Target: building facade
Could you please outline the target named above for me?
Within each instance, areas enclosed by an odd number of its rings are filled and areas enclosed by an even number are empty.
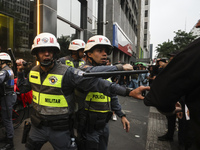
[[[138,30],[137,35],[138,39],[137,44],[137,61],[144,61],[148,63],[150,62],[150,33],[149,29],[150,13],[150,0],[140,0],[139,2],[138,19]]]
[[[10,48],[20,50],[18,51],[24,52],[29,50],[29,31],[30,11],[30,0],[0,0],[0,14],[2,21],[1,19],[1,24],[3,24],[1,27],[1,32],[0,36],[4,35],[3,36],[5,37],[1,40],[1,47],[4,49]],[[11,22],[11,17],[14,20],[12,21]],[[16,38],[13,38],[17,36],[17,40]],[[6,33],[7,31],[7,35]]]
[[[200,36],[200,28],[198,27],[200,24],[200,20],[198,20],[198,21],[191,30],[190,32],[192,32],[195,37],[196,35],[198,39]]]
[[[128,63],[136,62],[136,59],[141,58],[147,58],[149,54],[149,25],[144,24],[150,20],[146,19],[149,17],[144,9],[149,9],[145,3],[141,3],[140,0],[68,0],[0,0],[6,7],[9,4],[12,9],[21,14],[21,20],[26,26],[22,30],[28,32],[22,32],[23,38],[23,43],[21,46],[21,50],[24,51],[27,49],[30,51],[33,39],[36,35],[42,32],[49,32],[55,35],[58,39],[58,40],[63,42],[65,46],[61,46],[61,50],[67,51],[67,45],[71,40],[76,39],[81,39],[86,42],[92,36],[98,34],[103,35],[109,38],[114,48],[113,52],[110,57],[113,63],[117,63],[121,62]],[[13,47],[15,47],[16,43],[14,40]],[[10,18],[12,26],[12,14]],[[15,39],[16,35],[13,35],[13,40]],[[143,8],[141,10],[141,4],[143,4]],[[138,18],[143,17],[142,20]],[[6,41],[12,41],[11,39]],[[26,33],[30,33],[27,35]]]

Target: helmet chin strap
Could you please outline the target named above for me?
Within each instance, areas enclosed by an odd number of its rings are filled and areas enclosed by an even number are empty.
[[[40,62],[40,65],[44,67],[46,67],[51,66],[54,62],[53,58],[52,60],[44,61]]]
[[[94,66],[97,66],[106,65],[106,63],[104,64],[103,62],[102,64],[96,63],[92,57],[89,57],[92,62],[93,67]]]

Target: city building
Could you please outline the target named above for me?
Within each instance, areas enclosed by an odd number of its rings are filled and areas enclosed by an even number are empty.
[[[195,37],[196,35],[198,39],[200,36],[200,27],[199,29],[200,25],[200,20],[198,20],[198,21],[191,30],[190,32],[192,32]]]
[[[137,44],[137,61],[143,62],[150,63],[150,33],[149,28],[150,22],[149,24],[150,18],[150,0],[141,0],[139,1],[138,14],[138,23],[137,25],[138,29],[137,36],[138,37]]]
[[[20,14],[20,21],[26,25],[21,29],[24,29],[20,33],[23,41],[19,49],[22,51],[30,50],[33,39],[36,35],[42,32],[49,32],[55,35],[60,43],[61,47],[61,52],[60,56],[66,54],[70,41],[77,38],[82,39],[86,42],[92,36],[98,34],[103,35],[109,38],[114,48],[113,52],[110,57],[113,63],[131,63],[135,62],[140,58],[149,58],[149,0],[99,0],[28,0],[0,0],[1,4],[5,7],[9,6],[8,8]],[[3,15],[7,14],[7,20],[10,20],[9,32],[13,32],[13,36],[9,36],[13,40],[7,40],[7,47],[13,47],[14,50],[17,47],[16,42],[17,38],[15,33],[16,29],[14,25],[12,25],[16,17],[8,13],[4,10],[0,10]],[[0,33],[0,38],[4,35]],[[12,41],[14,41],[12,45]]]
[[[113,53],[110,56],[113,63],[124,62],[128,63],[132,63],[136,61],[136,56],[137,38],[137,34],[138,28],[137,30],[138,16],[138,1],[134,0],[117,0],[111,1],[107,0],[106,3],[106,16],[105,20],[107,21],[106,27],[106,31],[105,35],[111,40],[114,47]]]
[[[1,25],[0,32],[0,39],[1,37],[0,45],[2,49],[12,48],[20,52],[24,52],[29,50],[29,31],[30,11],[30,0],[0,0],[0,21]]]

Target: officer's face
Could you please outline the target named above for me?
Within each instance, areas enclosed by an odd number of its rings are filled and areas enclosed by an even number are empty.
[[[89,52],[88,55],[89,57],[93,58],[94,61],[98,64],[106,64],[107,54],[106,47],[104,46],[98,46],[100,47],[96,47],[93,51],[94,52]]]
[[[40,62],[51,61],[53,60],[53,56],[54,52],[53,49],[49,48],[43,48],[39,50],[38,51],[38,58]]]
[[[77,52],[79,53],[79,57],[82,58],[83,58],[84,54],[84,49],[81,49]]]

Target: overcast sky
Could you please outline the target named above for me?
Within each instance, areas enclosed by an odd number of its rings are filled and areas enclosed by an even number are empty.
[[[179,29],[183,31],[190,32],[190,31],[194,26],[200,18],[200,0],[151,0],[150,5],[150,43],[153,44],[154,51],[157,46],[157,45],[169,40],[173,40],[173,38],[175,35],[174,31],[178,31]],[[155,51],[153,55],[155,56]]]

